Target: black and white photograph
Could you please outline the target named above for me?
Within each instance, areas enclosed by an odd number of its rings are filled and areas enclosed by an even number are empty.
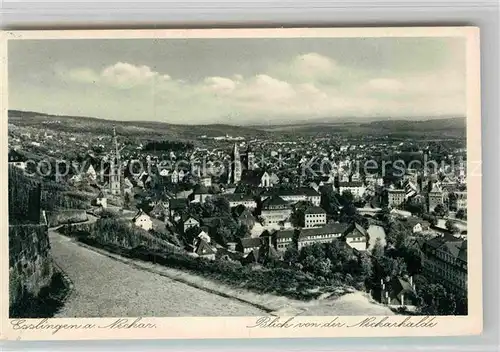
[[[481,233],[468,231],[468,217],[481,218],[480,208],[468,208],[471,179],[480,177],[480,160],[470,160],[470,142],[478,149],[480,140],[468,140],[471,115],[467,39],[464,35],[275,36],[232,36],[229,29],[226,35],[125,37],[41,38],[9,39],[7,46],[8,92],[8,214],[8,280],[9,316],[15,330],[31,319],[38,319],[40,329],[52,319],[63,318],[139,318],[198,317],[255,317],[328,317],[371,316],[374,321],[403,317],[431,325],[434,316],[465,316],[469,315],[470,241],[480,242]]]

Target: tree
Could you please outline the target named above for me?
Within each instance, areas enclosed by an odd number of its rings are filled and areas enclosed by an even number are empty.
[[[467,210],[465,209],[459,209],[456,213],[456,215],[455,215],[457,219],[467,220]]]
[[[339,197],[339,201],[341,205],[345,207],[346,205],[351,204],[354,202],[354,197],[351,191],[347,190],[342,193],[343,194]]]
[[[131,202],[131,198],[129,193],[125,193],[124,198],[124,208],[127,209],[130,207]]]
[[[451,230],[455,224],[454,222],[448,219],[447,221],[446,219],[445,226],[449,231],[451,231]]]
[[[296,264],[299,260],[299,251],[293,246],[289,246],[285,251],[285,252],[283,256],[283,261],[289,265],[290,266],[292,266]]]
[[[372,254],[375,259],[378,260],[384,256],[384,247],[380,238],[378,237],[375,241],[375,242],[372,248]]]
[[[307,201],[300,201],[294,206],[293,211],[291,217],[292,224],[297,227],[304,227],[305,225],[304,221],[305,215],[306,210],[313,205],[311,202]]]
[[[337,216],[340,205],[334,191],[333,191],[332,187],[327,186],[323,186],[321,189],[321,199],[320,204],[322,208],[326,211],[328,215],[333,216]]]
[[[447,211],[443,204],[439,204],[434,208],[434,212],[433,213],[437,216],[441,218],[447,215]]]
[[[385,276],[389,278],[393,278],[407,273],[407,268],[403,258],[393,258],[385,256],[378,261],[382,269]]]
[[[373,265],[371,259],[368,255],[365,254],[360,257],[360,264],[359,262],[360,270],[360,279],[364,281],[372,277],[373,273]]]
[[[455,314],[456,308],[457,307],[456,300],[453,294],[448,293],[444,287],[440,284],[430,284],[421,286],[418,290],[418,293],[422,300],[420,309],[422,313],[430,315],[450,315]]]

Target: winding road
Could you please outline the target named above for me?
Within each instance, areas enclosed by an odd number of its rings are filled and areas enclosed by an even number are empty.
[[[263,316],[265,312],[253,306],[228,298],[204,291],[157,274],[136,268],[103,255],[97,252],[79,245],[72,240],[58,233],[53,229],[49,229],[49,237],[51,242],[53,259],[73,283],[73,288],[62,309],[54,317],[132,317],[213,316]]]

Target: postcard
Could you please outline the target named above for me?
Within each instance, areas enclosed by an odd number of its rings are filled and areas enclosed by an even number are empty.
[[[341,28],[24,31],[2,32],[2,161],[1,180],[6,201],[0,204],[5,236],[1,236],[1,340],[157,339],[418,336],[474,335],[482,332],[480,70],[479,29],[474,27],[401,27],[397,28]]]

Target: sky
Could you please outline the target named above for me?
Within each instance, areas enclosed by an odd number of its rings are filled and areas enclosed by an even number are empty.
[[[8,45],[9,109],[29,110],[47,113],[95,117],[116,120],[139,120],[186,124],[225,123],[239,125],[302,123],[315,120],[334,121],[339,118],[360,119],[381,117],[423,119],[436,117],[465,116],[465,39],[451,38],[322,38],[152,39],[11,40]]]

